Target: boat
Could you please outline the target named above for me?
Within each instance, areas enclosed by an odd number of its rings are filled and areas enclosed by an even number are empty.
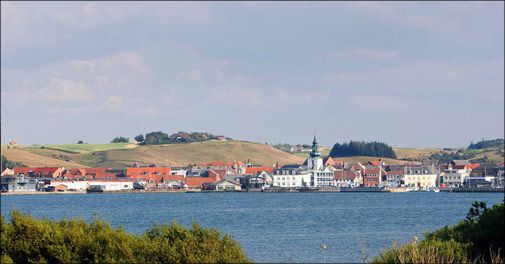
[[[435,187],[436,188],[430,188],[426,191],[430,192],[434,192],[436,193],[440,192],[440,189]]]
[[[389,190],[389,191],[393,193],[407,192],[407,188],[403,187],[392,187],[387,189]]]

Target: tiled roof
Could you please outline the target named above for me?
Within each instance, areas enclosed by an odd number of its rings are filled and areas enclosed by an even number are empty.
[[[216,181],[216,178],[212,177],[186,177],[186,178],[185,182],[188,187],[199,188],[205,183],[211,183]]]
[[[352,171],[348,170],[344,170],[342,171],[335,171],[334,174],[334,178],[337,180],[353,180],[358,176]]]
[[[245,174],[247,174],[251,175],[261,173],[263,171],[270,173],[273,173],[273,167],[263,166],[259,167],[247,167],[245,171]]]

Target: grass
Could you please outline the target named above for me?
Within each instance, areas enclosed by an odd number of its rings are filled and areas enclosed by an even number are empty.
[[[394,148],[394,151],[398,159],[412,159],[421,160],[427,158],[429,158],[432,154],[445,152],[443,150],[439,148]]]
[[[361,156],[353,156],[351,157],[342,157],[334,158],[334,160],[340,162],[340,161],[344,161],[349,163],[358,162],[363,163],[361,164],[366,163],[370,161],[376,161],[380,159],[386,163],[387,164],[403,164],[408,162],[408,161],[396,159],[387,158],[383,157],[379,157]]]
[[[46,148],[64,151],[74,153],[82,153],[91,152],[104,151],[116,149],[131,149],[137,147],[137,144],[127,143],[110,143],[106,144],[73,144],[53,145],[49,145],[43,146]]]
[[[37,153],[33,153],[30,149],[16,148],[2,148],[2,155],[5,155],[6,158],[12,161],[19,162],[23,163],[25,166],[36,167],[40,166],[49,167],[53,166],[64,167],[84,167],[83,165],[76,161],[71,158],[62,158],[58,156],[45,155],[41,155]]]
[[[96,145],[76,144],[49,146],[52,148],[20,148],[10,149],[4,153],[9,160],[21,162],[29,166],[49,166],[80,167],[84,166],[122,168],[129,166],[136,162],[142,165],[153,164],[179,166],[186,166],[190,164],[211,161],[231,161],[235,160],[246,162],[250,160],[253,164],[272,165],[277,162],[282,164],[293,163],[302,163],[304,158],[278,150],[268,145],[257,143],[241,141],[207,141],[187,144],[149,145],[135,145],[131,147],[127,144],[100,144]]]
[[[303,158],[278,150],[268,145],[242,141],[207,141],[187,144],[174,144],[162,145],[140,146],[131,150],[115,150],[107,151],[107,160],[115,161],[122,163],[130,164],[134,162],[146,163],[165,164],[179,166],[186,166],[189,164],[219,160],[226,161],[231,161],[235,160],[245,162],[249,159],[251,163],[266,165],[272,165],[276,162],[283,163],[300,163],[304,161]]]

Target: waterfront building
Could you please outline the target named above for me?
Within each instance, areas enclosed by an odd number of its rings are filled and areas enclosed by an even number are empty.
[[[311,175],[310,183],[311,187],[328,187],[335,186],[335,182],[334,173],[330,166],[325,166],[323,162],[323,158],[321,156],[315,134],[312,145],[312,150],[309,155],[307,159],[307,167]]]
[[[126,178],[134,181],[136,180],[140,182],[152,184],[157,184],[164,181],[169,180],[183,180],[185,176],[175,175],[171,175],[171,167],[128,167],[125,174]]]
[[[274,171],[273,180],[273,187],[297,188],[304,187],[309,187],[311,182],[311,174],[307,167],[307,166],[295,164],[290,164],[282,166]]]
[[[23,175],[21,176],[17,176],[13,175],[11,176],[2,176],[0,182],[0,191],[3,192],[34,192],[38,190],[38,179],[34,178],[31,178]]]
[[[337,169],[334,173],[335,182],[335,186],[342,187],[357,187],[361,185],[362,178],[361,176],[361,172],[352,170],[349,168],[345,169]]]
[[[383,182],[385,182],[386,175],[386,171],[384,169],[381,165],[377,166],[376,166],[372,164],[368,164],[364,170],[361,170],[363,177],[363,186],[368,187],[380,187],[384,185]]]
[[[440,178],[440,185],[450,188],[457,187],[461,187],[465,181],[466,178],[469,177],[472,170],[474,166],[470,162],[466,160],[452,160],[447,164],[447,168],[441,173]]]
[[[503,179],[504,171],[503,164],[485,163],[477,167],[474,163],[474,165],[469,178],[468,176],[467,180],[474,180],[481,177],[484,181],[490,182],[491,187],[503,187]]]
[[[285,165],[280,168],[274,170],[273,181],[273,186],[278,187],[294,188],[309,187],[328,187],[335,186],[334,171],[324,164],[321,156],[315,135],[312,144],[312,149],[307,159],[303,165],[291,164],[293,165]]]
[[[247,188],[267,188],[272,186],[273,180],[273,174],[269,172],[263,171],[255,175],[247,175],[242,183],[242,185],[246,187]]]
[[[407,165],[404,170],[404,180],[405,186],[409,187],[413,187],[420,188],[424,189],[437,187],[437,181],[438,177],[434,165]]]
[[[399,187],[404,185],[405,183],[405,172],[403,167],[402,165],[402,169],[390,170],[392,171],[386,171],[386,178],[384,184],[384,186],[391,187]]]
[[[207,190],[222,191],[241,191],[241,186],[240,184],[233,181],[223,180],[221,180],[216,182],[210,183],[204,183],[203,185],[203,189]]]
[[[63,172],[65,168],[61,167],[17,167],[13,168],[15,176],[16,175],[23,175],[28,177],[47,178],[56,178],[61,177]]]

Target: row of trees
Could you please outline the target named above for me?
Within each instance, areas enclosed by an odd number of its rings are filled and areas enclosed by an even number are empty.
[[[499,148],[503,149],[504,147],[504,139],[496,139],[488,140],[482,139],[482,140],[476,143],[473,143],[473,142],[469,145],[468,149],[478,149],[495,148]]]
[[[193,224],[191,229],[183,227],[176,223],[159,225],[154,226],[141,235],[135,235],[127,232],[122,228],[113,228],[110,224],[99,219],[88,223],[81,219],[56,221],[45,219],[39,220],[15,211],[11,215],[11,220],[9,224],[2,215],[0,227],[1,263],[163,263],[248,263],[249,261],[239,244],[227,235],[222,236],[218,230],[203,228],[197,224]]]
[[[193,132],[189,133],[181,131],[170,135],[166,133],[159,131],[154,132],[146,133],[145,137],[142,135],[135,137],[135,140],[142,143],[142,144],[149,145],[165,144],[182,143],[200,142],[210,140],[215,140],[219,139],[224,138],[228,140],[233,140],[228,137],[219,136],[204,132]]]
[[[333,157],[363,156],[384,157],[392,158],[396,159],[396,155],[391,146],[381,142],[350,141],[349,143],[344,143],[342,144],[336,143],[331,150],[329,156]]]

